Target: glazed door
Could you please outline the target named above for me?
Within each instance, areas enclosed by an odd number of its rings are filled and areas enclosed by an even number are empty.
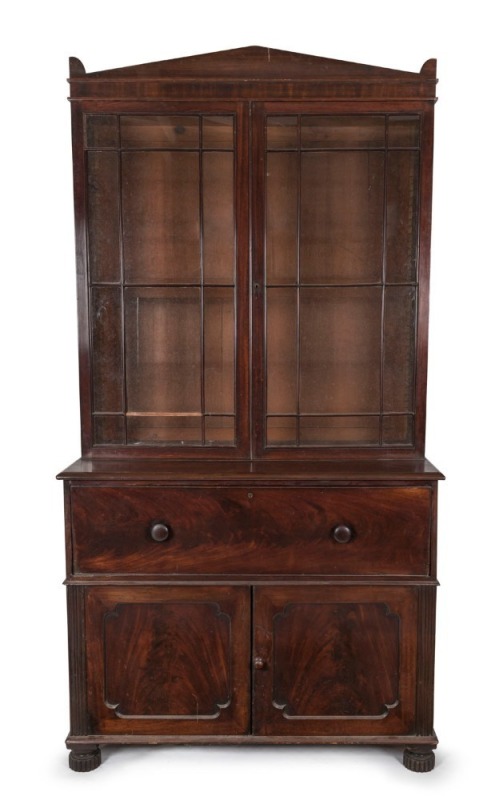
[[[179,104],[155,114],[123,111],[112,115],[85,115],[87,254],[90,291],[89,295],[91,388],[87,400],[91,415],[90,445],[101,452],[127,453],[127,446],[133,446],[133,453],[170,452],[177,457],[207,454],[232,457],[247,451],[248,429],[247,349],[248,345],[248,245],[247,200],[248,173],[246,113],[242,105],[208,106],[202,111]]]
[[[94,734],[246,734],[249,726],[249,589],[240,587],[108,587],[89,589],[87,593],[86,616],[88,708]]]
[[[397,587],[324,587],[260,587],[255,590],[254,615],[253,733],[259,735],[312,735],[337,736],[408,734],[414,731],[416,694],[417,615],[417,589]]]
[[[254,267],[255,343],[256,451],[270,457],[326,457],[339,448],[374,454],[374,450],[408,451],[415,447],[417,306],[421,116],[416,114],[346,113],[326,105],[285,106],[276,103],[260,106],[254,117],[255,164],[254,187]]]

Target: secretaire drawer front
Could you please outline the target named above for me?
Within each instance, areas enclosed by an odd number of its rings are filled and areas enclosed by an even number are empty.
[[[428,575],[431,505],[431,490],[425,487],[324,489],[320,488],[273,488],[195,489],[114,487],[72,487],[73,568],[76,573],[217,574],[377,574]]]

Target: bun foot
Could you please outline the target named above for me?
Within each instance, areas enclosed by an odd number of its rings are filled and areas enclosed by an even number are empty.
[[[417,750],[410,748],[405,748],[403,756],[403,764],[408,769],[415,772],[430,772],[435,767],[435,755],[433,749],[425,749]]]
[[[91,749],[82,750],[74,748],[69,754],[69,766],[73,771],[80,772],[88,772],[93,770],[100,766],[101,762],[101,752],[98,746]]]

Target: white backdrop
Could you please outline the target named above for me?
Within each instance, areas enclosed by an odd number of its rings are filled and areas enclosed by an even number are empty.
[[[44,789],[51,798],[118,795],[124,799],[151,793],[176,797],[268,799],[273,791],[291,798],[348,792],[350,797],[427,797],[452,798],[460,788],[484,798],[498,796],[487,785],[495,776],[498,664],[491,640],[497,638],[497,458],[498,266],[498,178],[496,89],[497,55],[491,3],[385,0],[343,3],[254,0],[246,5],[224,0],[185,3],[90,0],[83,4],[20,1],[2,19],[1,227],[0,243],[2,283],[0,380],[2,469],[1,607],[1,716],[4,798],[28,797]],[[83,776],[68,771],[64,739],[68,730],[63,540],[62,489],[53,476],[79,455],[79,425],[69,106],[65,99],[68,56],[78,56],[90,71],[254,44],[415,71],[430,57],[437,57],[439,82],[436,127],[427,455],[449,478],[441,490],[437,673],[435,726],[441,741],[434,773],[419,776],[404,770],[393,751],[349,748],[151,748],[109,751],[101,769]]]

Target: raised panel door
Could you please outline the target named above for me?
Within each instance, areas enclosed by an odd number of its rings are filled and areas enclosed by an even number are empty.
[[[259,587],[255,590],[254,609],[255,634],[254,655],[253,733],[261,735],[344,735],[353,736],[407,734],[414,732],[416,705],[417,615],[417,590],[405,587],[289,587]]]
[[[170,587],[93,588],[87,592],[86,617],[88,707],[93,734],[243,734],[248,732],[249,660],[249,589],[241,587]]]

